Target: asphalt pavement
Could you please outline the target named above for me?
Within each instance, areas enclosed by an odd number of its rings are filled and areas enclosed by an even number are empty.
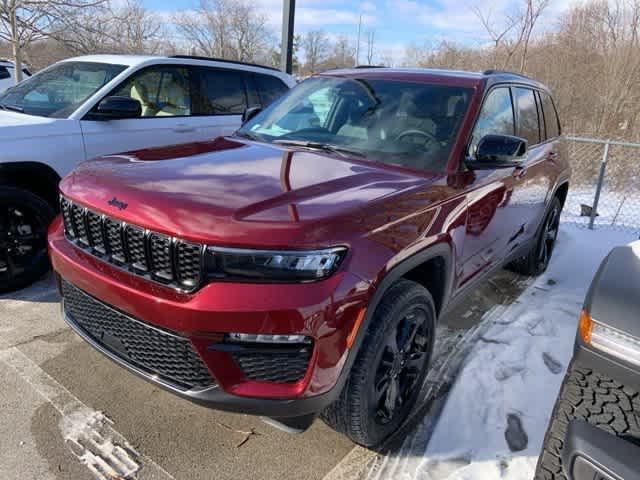
[[[317,420],[307,432],[297,435],[288,434],[268,426],[257,417],[213,411],[178,398],[125,371],[91,348],[67,327],[59,313],[58,295],[50,275],[29,288],[0,296],[0,478],[10,480],[75,480],[103,478],[172,479],[319,479],[356,478],[377,453],[355,447],[349,440]],[[442,322],[453,338],[462,338],[494,304],[508,302],[522,289],[512,274],[501,272]]]

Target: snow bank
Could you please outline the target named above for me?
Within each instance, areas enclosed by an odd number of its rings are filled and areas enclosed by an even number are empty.
[[[569,225],[562,225],[557,246],[547,273],[531,284],[513,304],[487,319],[481,337],[473,348],[456,380],[423,455],[407,447],[387,460],[385,469],[370,473],[370,477],[419,480],[454,480],[507,478],[516,480],[532,478],[549,417],[567,365],[571,357],[578,316],[589,283],[603,257],[616,245],[625,244],[637,238],[634,233],[608,230],[592,231]],[[416,439],[409,438],[404,445],[416,445]],[[414,435],[430,430],[419,426]],[[433,418],[425,418],[424,423],[433,423]]]

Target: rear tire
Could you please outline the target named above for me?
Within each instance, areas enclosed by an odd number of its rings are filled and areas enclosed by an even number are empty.
[[[569,367],[554,408],[549,426],[544,439],[543,448],[537,464],[534,480],[566,480],[562,465],[562,451],[569,422],[575,419],[583,420],[613,435],[640,445],[640,394],[591,369],[577,366],[572,363]]]
[[[377,445],[397,430],[408,416],[415,404],[427,373],[435,337],[436,314],[433,299],[429,292],[419,284],[402,278],[390,287],[377,307],[346,383],[338,399],[323,412],[322,418],[328,425],[347,436],[355,443],[369,447]]]
[[[2,186],[0,190],[0,293],[11,291],[28,286],[48,271],[49,265],[46,246],[47,228],[55,216],[55,211],[46,201],[31,192],[21,189]]]
[[[551,201],[550,206],[534,245],[526,256],[513,260],[508,266],[509,269],[520,274],[530,276],[538,276],[546,271],[555,246],[559,225],[560,217],[562,206],[558,198],[554,197]]]

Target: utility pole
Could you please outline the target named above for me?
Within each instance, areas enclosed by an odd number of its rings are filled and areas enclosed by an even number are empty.
[[[355,65],[353,66],[358,66],[359,64],[359,58],[360,44],[361,34],[362,18],[362,14],[360,14],[359,19],[357,35],[356,53],[355,58]]]
[[[283,0],[283,15],[282,30],[281,53],[281,70],[289,74],[292,73],[294,31],[295,5],[295,0]]]

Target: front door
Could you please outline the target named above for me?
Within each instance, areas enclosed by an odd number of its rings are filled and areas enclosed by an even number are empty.
[[[467,192],[468,211],[462,257],[462,269],[458,286],[462,287],[468,282],[500,261],[508,252],[521,241],[525,223],[518,200],[522,183],[523,168],[505,168],[492,170],[477,170],[473,172],[474,178]],[[469,155],[473,155],[481,138],[489,134],[499,134],[514,135],[516,131],[516,117],[510,87],[500,86],[490,91],[484,101],[474,129],[469,149]]]
[[[216,116],[203,114],[196,90],[198,89],[196,69],[186,66],[161,65],[147,68],[135,73],[114,91],[109,95],[130,97],[140,101],[142,108],[142,116],[137,118],[104,121],[83,119],[80,123],[83,133],[87,158],[114,153],[212,139],[219,135],[231,134],[240,124],[240,115]]]

